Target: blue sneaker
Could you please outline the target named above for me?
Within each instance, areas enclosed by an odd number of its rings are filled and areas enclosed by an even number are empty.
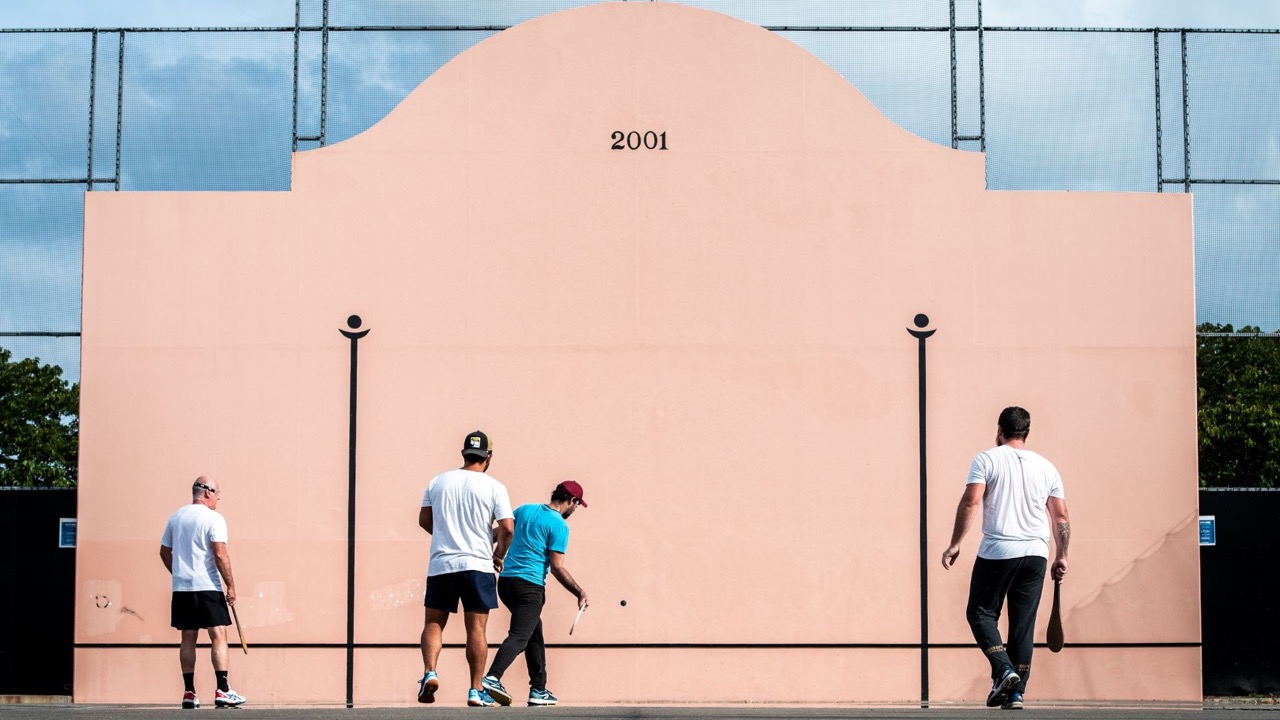
[[[491,675],[484,677],[481,682],[483,690],[488,693],[497,703],[503,706],[510,706],[514,698],[505,688],[499,679]]]
[[[1011,710],[1021,710],[1024,708],[1022,692],[1021,693],[1015,691],[1008,694],[1006,701],[1001,706],[1002,709]]]
[[[556,697],[546,689],[531,689],[528,700],[528,706],[551,706],[556,705],[558,701]]]
[[[435,699],[435,694],[439,686],[439,681],[436,672],[427,670],[422,679],[418,681],[420,687],[418,693],[418,701],[421,703],[433,703]]]
[[[1017,685],[1021,679],[1011,666],[1006,665],[997,679],[994,683],[986,701],[987,707],[995,707],[1002,706],[1009,694]]]
[[[485,691],[472,688],[469,691],[467,705],[473,707],[493,707],[497,706],[497,702]]]

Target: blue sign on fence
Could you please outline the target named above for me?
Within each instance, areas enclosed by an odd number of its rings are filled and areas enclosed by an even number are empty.
[[[76,544],[77,522],[77,518],[60,518],[59,525],[59,548],[75,548]]]
[[[1216,523],[1215,516],[1199,516],[1199,544],[1202,546],[1211,546],[1216,545]]]

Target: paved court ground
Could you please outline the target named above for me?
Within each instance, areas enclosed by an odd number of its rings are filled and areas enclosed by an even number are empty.
[[[425,718],[459,720],[480,715],[522,719],[587,718],[606,720],[821,720],[831,719],[872,720],[976,720],[980,718],[1007,718],[1052,720],[1280,720],[1280,704],[1245,701],[1208,701],[1203,706],[1147,704],[1117,705],[1094,704],[1029,706],[1025,711],[1005,711],[976,706],[944,705],[925,709],[907,706],[875,707],[858,706],[820,707],[768,706],[615,706],[534,708],[518,707],[485,709],[477,708],[424,706],[383,708],[297,707],[247,707],[231,710],[203,709],[193,712],[171,707],[103,705],[0,705],[0,720],[157,720],[163,718],[196,718],[213,714],[225,720],[414,720]]]

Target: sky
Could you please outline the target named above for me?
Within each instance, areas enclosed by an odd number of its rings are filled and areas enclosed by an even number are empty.
[[[1276,0],[986,0],[983,5],[985,24],[996,26],[1148,27],[1223,28],[1280,28],[1280,3]],[[0,28],[90,27],[263,26],[292,25],[296,6],[293,0],[5,0],[0,3]],[[388,14],[415,12],[415,8],[459,6],[471,0],[378,0]],[[792,4],[800,6],[838,3],[880,5],[882,0],[797,0]],[[533,8],[558,5],[544,0],[513,0],[503,4]],[[320,7],[319,0],[304,0],[304,11]],[[353,2],[330,2],[331,14]],[[958,0],[959,7],[968,0]]]
[[[985,80],[988,187],[993,190],[1090,190],[1153,192],[1156,174],[1151,38],[1133,33],[992,33],[986,35]],[[135,33],[128,38],[121,160],[122,190],[287,190],[290,182],[292,33]],[[1193,178],[1280,178],[1280,35],[1205,34],[1188,42]],[[0,33],[0,178],[85,177],[90,44],[85,33]],[[84,185],[0,185],[0,331],[79,331]],[[1280,186],[1199,185],[1195,188],[1197,320],[1280,330]],[[782,33],[832,66],[894,122],[928,140],[949,146],[951,133],[948,33]],[[340,34],[335,35],[328,60],[328,142],[339,142],[371,127],[444,62],[492,32]],[[984,23],[991,27],[1280,28],[1280,0],[984,0]],[[0,0],[0,28],[285,27],[294,24],[295,0]],[[948,0],[689,0],[691,4],[767,25],[946,25]],[[333,25],[507,25],[590,0],[344,0],[329,3]],[[1179,177],[1183,166],[1178,35],[1161,35],[1163,176]],[[115,38],[99,37],[94,166],[97,178],[111,174],[115,157]],[[2,338],[0,346],[63,367],[69,380],[79,380],[79,338]],[[299,133],[314,133],[319,123],[318,42],[303,40],[299,86]],[[960,135],[978,131],[975,42],[958,38]],[[320,0],[303,0],[303,24],[318,24]],[[960,25],[975,17],[976,0],[956,0]]]

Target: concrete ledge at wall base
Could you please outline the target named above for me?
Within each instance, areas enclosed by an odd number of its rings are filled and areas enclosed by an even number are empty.
[[[1225,696],[1210,696],[1205,698],[1204,708],[1229,708],[1241,706],[1254,706],[1261,705],[1272,706],[1280,710],[1280,696],[1272,694],[1265,695]]]
[[[25,704],[57,705],[66,704],[72,704],[72,697],[68,695],[6,695],[0,694],[0,705]]]

